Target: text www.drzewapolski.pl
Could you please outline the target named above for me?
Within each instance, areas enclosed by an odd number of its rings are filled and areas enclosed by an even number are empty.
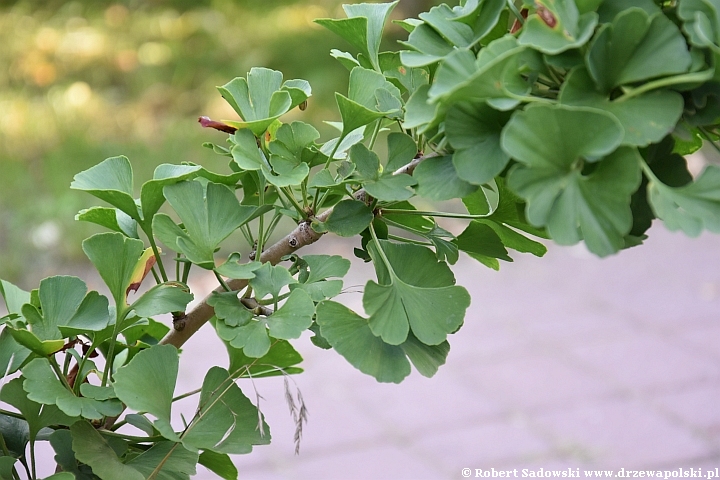
[[[720,466],[713,469],[689,468],[679,468],[671,470],[629,470],[622,468],[618,470],[582,470],[578,468],[568,468],[563,470],[527,469],[520,469],[498,470],[494,468],[488,469],[476,469],[466,468],[462,469],[462,476],[466,478],[582,478],[649,478],[667,480],[675,478],[701,478],[707,480],[720,479]]]

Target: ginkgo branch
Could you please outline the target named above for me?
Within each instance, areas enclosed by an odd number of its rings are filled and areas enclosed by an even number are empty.
[[[309,221],[303,221],[292,231],[282,239],[263,251],[258,260],[263,263],[269,262],[272,266],[278,264],[285,256],[293,253],[299,249],[314,243],[324,235],[312,229]],[[179,348],[206,323],[214,316],[214,308],[207,303],[212,293],[207,296],[194,308],[187,314],[184,328],[180,330],[171,330],[161,343],[172,345]],[[437,157],[437,154],[433,153],[428,155],[418,157],[394,172],[395,175],[402,174],[412,174],[416,167],[427,158]],[[227,282],[227,286],[233,291],[239,291],[247,286],[249,280],[241,279],[234,279]],[[315,218],[320,222],[325,222],[333,211],[330,207]],[[366,192],[362,189],[355,193],[356,198],[364,196]],[[222,287],[218,287],[217,292],[225,291]]]

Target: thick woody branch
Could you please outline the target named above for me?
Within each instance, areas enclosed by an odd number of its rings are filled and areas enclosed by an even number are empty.
[[[323,234],[315,232],[312,228],[309,221],[302,221],[291,233],[262,252],[259,260],[264,263],[268,262],[273,265],[279,263],[283,257],[293,253],[297,250],[313,243],[320,239]],[[179,348],[209,320],[214,314],[214,309],[207,302],[209,295],[184,317],[184,327],[180,329],[172,329],[160,344],[169,344]],[[394,174],[412,174],[416,166],[426,159],[437,156],[435,153],[425,156],[420,156],[394,172]],[[227,285],[234,291],[241,290],[247,286],[247,280],[230,280]],[[318,221],[325,222],[332,212],[332,207],[316,217]],[[354,194],[356,198],[365,196],[364,190],[360,190]],[[215,291],[219,292],[224,291],[220,286]]]

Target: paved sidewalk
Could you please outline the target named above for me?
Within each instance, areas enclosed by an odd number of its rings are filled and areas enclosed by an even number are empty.
[[[473,302],[464,326],[450,341],[452,347],[447,364],[431,380],[414,373],[400,385],[381,384],[356,370],[334,351],[321,351],[304,338],[294,343],[304,356],[306,373],[295,377],[310,412],[299,455],[295,457],[292,439],[294,428],[284,401],[282,379],[262,379],[255,381],[273,437],[272,445],[256,448],[252,454],[235,458],[242,479],[460,479],[462,468],[504,469],[543,468],[620,469],[714,468],[720,466],[720,236],[706,235],[693,240],[655,226],[646,245],[603,260],[592,257],[581,247],[553,247],[543,260],[519,253],[514,264],[505,264],[496,273],[465,257],[456,271],[458,282],[470,291]],[[206,342],[190,341],[182,360],[181,373],[194,364],[193,372],[185,374],[177,391],[198,386],[209,365],[226,362],[209,327],[202,329]],[[346,280],[346,285],[361,285],[373,275],[369,266],[361,265]],[[362,311],[360,293],[340,297],[349,307]],[[254,398],[251,384],[242,384],[245,393]],[[323,252],[340,247],[323,242]],[[204,470],[197,478],[216,478]]]

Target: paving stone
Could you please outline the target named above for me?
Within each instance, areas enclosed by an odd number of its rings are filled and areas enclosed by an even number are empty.
[[[607,397],[618,390],[605,382],[601,376],[591,374],[566,361],[547,356],[536,355],[529,357],[478,366],[472,382],[490,390],[493,397],[499,402],[517,409],[528,409],[532,410],[552,408],[564,408],[599,397]]]
[[[529,462],[535,458],[547,456],[551,450],[550,444],[524,426],[507,420],[497,420],[473,424],[464,424],[443,432],[428,431],[423,436],[417,435],[410,445],[415,450],[443,467],[444,478],[458,478],[462,468],[490,468],[496,465],[507,465],[511,463]]]
[[[702,356],[686,351],[665,339],[647,335],[632,337],[606,344],[592,345],[579,345],[572,347],[571,352],[579,361],[593,368],[600,374],[604,374],[629,390],[638,391],[665,386],[684,384],[696,381],[720,380],[720,363],[708,360]]]
[[[706,328],[687,329],[676,334],[688,347],[694,351],[706,353],[712,359],[720,360],[720,318],[716,317],[712,319],[714,324]]]
[[[614,468],[648,468],[658,465],[706,457],[714,453],[710,445],[694,436],[689,430],[672,423],[660,415],[648,410],[647,406],[635,401],[620,399],[611,399],[598,402],[588,403],[563,411],[551,412],[534,416],[533,423],[554,439],[554,444],[556,449],[588,465],[603,469]]]
[[[716,383],[710,383],[681,389],[655,397],[654,402],[661,409],[669,413],[680,421],[702,432],[715,435],[720,433],[720,393],[720,385]]]
[[[309,458],[290,457],[261,469],[249,468],[243,469],[240,478],[302,480],[375,480],[391,479],[396,480],[432,480],[452,477],[444,477],[438,466],[404,448],[392,445],[383,445],[380,441],[376,443],[346,451],[313,456]]]

